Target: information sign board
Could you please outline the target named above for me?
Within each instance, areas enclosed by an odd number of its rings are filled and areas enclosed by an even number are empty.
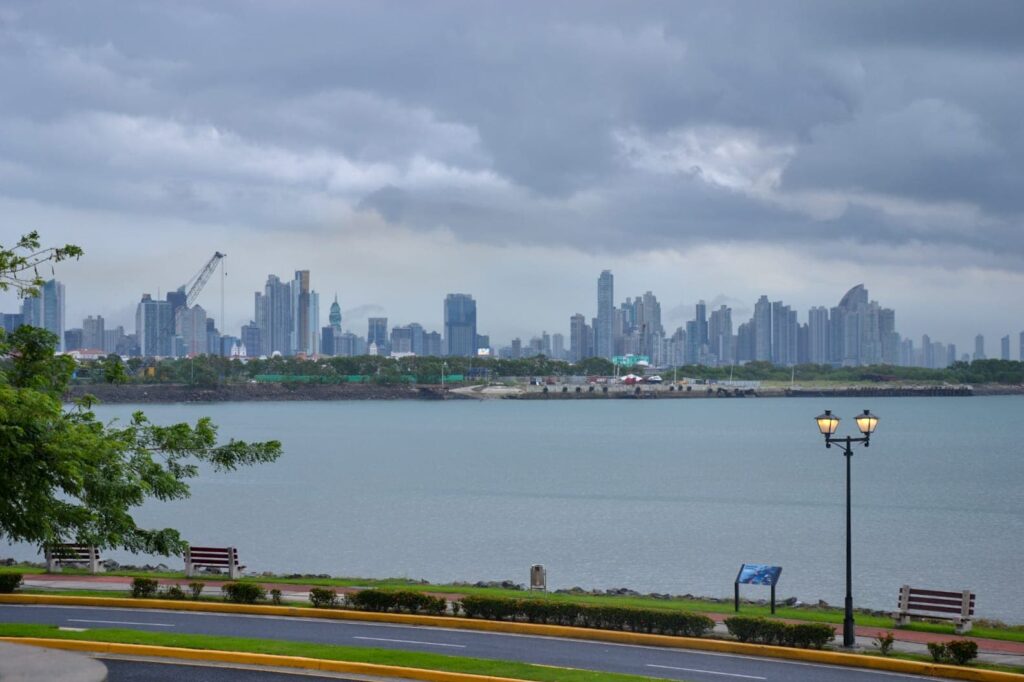
[[[783,567],[761,564],[751,564],[743,563],[740,568],[734,584],[734,610],[739,612],[739,588],[740,584],[765,585],[770,586],[771,592],[770,602],[771,606],[771,613],[775,614],[775,607],[776,587]]]

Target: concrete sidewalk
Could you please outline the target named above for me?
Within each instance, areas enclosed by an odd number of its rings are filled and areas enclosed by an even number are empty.
[[[857,645],[866,650],[878,648],[873,639],[890,631],[896,640],[894,647],[896,651],[928,655],[927,642],[946,642],[959,639],[970,639],[978,643],[980,661],[1010,665],[1024,666],[1024,643],[975,637],[922,632],[892,628],[879,628],[858,626],[856,635]],[[25,574],[24,587],[29,589],[56,590],[126,591],[130,589],[132,577],[101,575],[49,574]],[[315,585],[304,585],[259,581],[266,590],[279,589],[285,601],[307,601],[309,590]],[[206,586],[205,595],[220,595],[220,587],[230,581],[203,579]],[[707,613],[716,623],[715,633],[727,633],[723,622],[731,614]],[[157,578],[159,585],[179,585],[184,589],[191,580],[186,578],[177,579]],[[332,587],[340,594],[355,592],[367,588],[353,587]],[[449,593],[429,593],[450,600],[459,599],[464,595]],[[836,640],[841,640],[843,630],[841,625],[836,625]]]

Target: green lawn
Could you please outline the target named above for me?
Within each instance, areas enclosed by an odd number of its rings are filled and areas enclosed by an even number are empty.
[[[0,624],[0,636],[53,638],[152,645],[194,649],[208,649],[314,658],[328,660],[347,661],[476,674],[542,682],[637,682],[648,681],[656,678],[551,667],[512,662],[380,649],[245,638],[135,631],[124,629],[99,629],[82,632],[60,631],[55,626],[26,624]]]
[[[591,605],[630,607],[674,611],[678,610],[706,613],[732,614],[734,609],[731,601],[718,602],[696,599],[675,599],[665,600],[648,597],[576,595],[546,593],[445,584],[428,584],[401,578],[378,579],[356,578],[294,578],[251,576],[240,579],[246,582],[342,587],[424,591],[439,594],[457,594],[515,598],[532,598]],[[795,620],[839,624],[843,622],[843,611],[838,608],[798,608],[778,607],[775,617]],[[210,575],[185,579],[184,572],[170,572],[112,571],[105,574],[113,576],[163,578],[178,580],[183,588],[191,581],[226,580],[223,576]],[[971,632],[972,636],[1010,641],[1024,642],[1024,627],[1005,628],[986,628],[976,627]],[[860,613],[856,615],[857,625],[894,629],[892,618]],[[954,630],[951,624],[915,622],[905,629],[934,633],[953,634]],[[126,596],[127,592],[67,591],[40,591],[40,593],[88,596]],[[27,575],[43,573],[43,569],[27,566],[0,566],[0,573],[20,572]],[[740,611],[744,615],[770,616],[770,607],[743,604]],[[64,570],[66,574],[89,575],[87,571],[72,568]],[[213,590],[203,596],[210,597],[219,596],[219,591]]]

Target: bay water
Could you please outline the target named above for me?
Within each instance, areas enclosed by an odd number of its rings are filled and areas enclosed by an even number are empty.
[[[893,610],[901,583],[933,589],[976,591],[978,615],[1024,623],[1024,449],[1015,430],[1024,416],[1024,397],[958,398],[769,399],[309,402],[98,406],[102,419],[126,419],[139,408],[158,424],[212,417],[223,438],[281,439],[285,452],[278,462],[221,475],[206,471],[193,482],[189,501],[145,504],[136,517],[145,526],[176,526],[193,545],[235,545],[249,570],[454,581],[511,580],[525,584],[531,563],[545,564],[550,588],[631,588],[639,591],[729,597],[741,562],[782,565],[778,596],[842,605],[845,558],[845,464],[841,448],[826,449],[812,418],[827,408],[844,419],[838,433],[857,435],[853,417],[867,407],[882,418],[869,448],[856,447],[852,463],[854,599],[858,607]],[[0,550],[19,559],[35,558],[35,548],[19,545]],[[139,564],[158,559],[113,552],[105,554],[121,562]],[[744,597],[767,598],[767,588],[746,586]]]

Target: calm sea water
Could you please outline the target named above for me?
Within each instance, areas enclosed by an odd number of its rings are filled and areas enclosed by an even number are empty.
[[[852,417],[866,407],[882,417],[871,448],[858,447],[853,458],[854,532],[854,595],[857,606],[893,609],[900,584],[977,592],[979,615],[1024,623],[1024,457],[1015,435],[1024,412],[1021,397],[944,398],[486,402],[317,402],[151,405],[141,408],[160,424],[211,415],[224,437],[282,440],[285,455],[275,464],[196,479],[189,502],[148,504],[138,515],[143,524],[176,526],[195,545],[236,545],[249,569],[373,577],[399,576],[433,581],[513,579],[525,583],[530,563],[546,564],[550,585],[728,596],[742,561],[782,565],[779,596],[841,604],[844,584],[844,461],[839,448],[825,449],[812,419],[826,407],[845,418],[839,433],[856,432]],[[126,417],[139,406],[100,406],[102,418]],[[6,553],[28,559],[35,551],[16,546]],[[747,587],[744,596],[767,597],[767,588]],[[139,564],[146,559],[113,553],[115,559]]]

